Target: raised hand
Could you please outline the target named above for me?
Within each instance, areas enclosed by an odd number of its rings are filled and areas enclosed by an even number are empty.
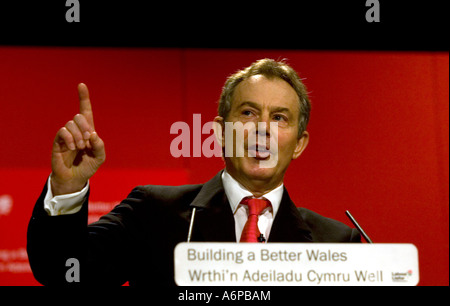
[[[82,83],[78,85],[80,108],[79,114],[75,115],[73,119],[67,122],[65,126],[59,129],[53,142],[52,157],[52,166],[51,183],[53,196],[58,195],[71,193],[79,191],[85,186],[89,178],[93,176],[94,174],[105,160],[105,152],[104,143],[95,131],[92,109],[87,86]]]

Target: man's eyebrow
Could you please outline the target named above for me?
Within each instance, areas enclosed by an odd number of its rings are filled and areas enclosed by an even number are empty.
[[[277,106],[278,107],[275,107],[271,108],[271,112],[284,112],[289,113],[292,111],[289,108]]]
[[[237,107],[249,106],[254,108],[259,109],[261,108],[259,104],[251,101],[244,101]]]
[[[261,108],[260,104],[250,101],[244,101],[237,107],[240,108],[245,106],[249,106],[252,107],[256,109],[260,109]],[[270,111],[273,112],[291,112],[291,110],[289,108],[280,106],[273,106],[275,107],[271,107]]]

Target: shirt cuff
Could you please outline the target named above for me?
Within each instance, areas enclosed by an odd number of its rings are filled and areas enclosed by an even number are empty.
[[[49,216],[54,216],[72,214],[76,213],[81,210],[82,205],[89,189],[89,181],[86,185],[81,191],[69,194],[53,196],[51,188],[51,177],[49,176],[47,184],[47,193],[44,199],[44,209]]]

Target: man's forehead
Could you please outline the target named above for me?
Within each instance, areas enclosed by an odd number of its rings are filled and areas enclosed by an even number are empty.
[[[300,108],[299,103],[299,98],[296,92],[290,84],[278,77],[268,78],[262,75],[255,75],[243,81],[237,86],[232,99],[233,103],[232,107],[239,107],[243,105],[256,106],[266,106],[273,108],[283,109],[292,112],[299,111]]]

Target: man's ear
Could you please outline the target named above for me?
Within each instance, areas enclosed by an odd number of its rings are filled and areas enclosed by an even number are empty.
[[[301,136],[297,141],[297,145],[294,151],[292,159],[296,159],[300,156],[307,146],[309,142],[309,133],[306,131],[304,131]]]
[[[217,116],[214,119],[213,124],[213,128],[215,136],[219,144],[224,148],[225,144],[224,130],[224,121],[223,117]]]

